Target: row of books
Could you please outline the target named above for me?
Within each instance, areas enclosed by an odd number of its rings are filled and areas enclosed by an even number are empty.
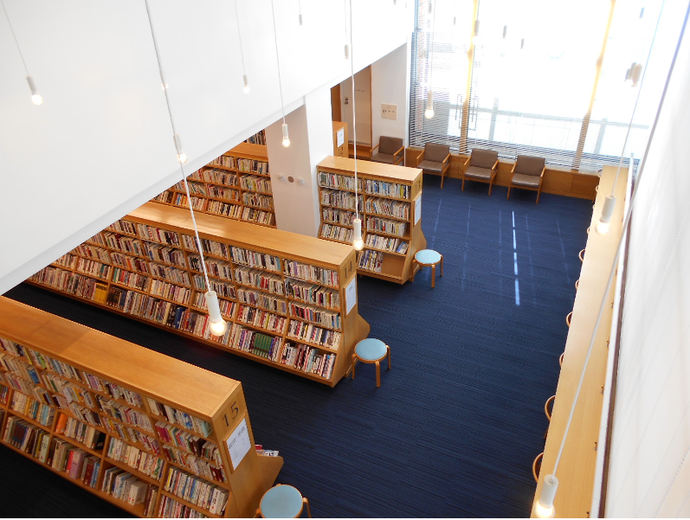
[[[245,190],[248,190],[265,194],[272,195],[272,191],[271,182],[269,178],[254,176],[256,175],[249,175],[245,176],[240,176],[240,187]]]
[[[207,516],[193,508],[183,504],[166,495],[162,495],[160,504],[157,516],[160,518],[206,518]],[[151,516],[146,513],[145,511],[145,516]]]
[[[244,327],[237,325],[233,329],[231,347],[241,351],[248,352],[272,361],[276,361],[282,344],[282,339],[279,337],[272,337]]]
[[[283,295],[286,293],[282,276],[275,274],[270,274],[258,269],[246,267],[238,267],[234,269],[235,280],[239,283],[257,288],[274,294]]]
[[[87,259],[88,258],[79,257],[75,269],[76,271],[103,279],[108,279],[110,274],[111,265],[102,263],[99,261]]]
[[[50,433],[32,424],[25,420],[15,416],[8,416],[3,435],[3,441],[8,444],[28,454],[44,463],[49,463],[48,461],[50,442]]]
[[[376,235],[372,233],[367,233],[366,238],[365,246],[369,248],[377,249],[402,254],[406,254],[409,246],[409,242],[395,238]]]
[[[404,237],[407,233],[408,227],[408,223],[369,216],[366,220],[366,227],[367,231],[380,232],[395,236]]]
[[[84,257],[96,259],[100,260],[101,262],[110,263],[109,255],[107,250],[100,247],[94,246],[87,243],[82,243],[72,251]]]
[[[146,475],[158,480],[162,477],[164,466],[164,460],[158,457],[115,438],[110,438],[106,455],[111,459],[121,462]]]
[[[239,202],[240,198],[240,194],[239,190],[223,186],[215,185],[209,185],[208,196],[211,198],[220,199],[225,201],[234,202]]]
[[[291,301],[289,305],[290,315],[299,318],[315,323],[327,328],[341,330],[341,318],[339,313],[325,310],[321,308],[314,307]]]
[[[105,441],[105,433],[91,425],[87,424],[61,413],[58,418],[55,428],[55,432],[75,440],[90,449],[98,451],[102,449]]]
[[[130,473],[118,467],[114,466],[105,470],[102,487],[102,491],[109,494],[118,499],[132,506],[141,503],[145,501],[149,484],[147,482],[140,480]]]
[[[326,347],[332,350],[338,350],[341,340],[342,334],[338,331],[321,328],[313,324],[291,319],[287,331],[288,336],[295,339]]]
[[[192,292],[189,288],[179,286],[155,279],[152,279],[150,288],[148,292],[152,295],[161,297],[185,305],[189,304]]]
[[[202,173],[203,178],[206,182],[230,187],[234,186],[238,186],[238,176],[234,173],[223,170],[212,168],[205,168]]]
[[[181,244],[179,235],[177,232],[143,224],[135,224],[136,234],[138,237],[150,242],[155,242],[176,247],[180,247]],[[116,226],[114,230],[116,231],[127,232],[123,229],[119,229],[117,224],[123,221],[118,221],[111,226]]]
[[[353,239],[353,229],[330,224],[324,223],[321,228],[320,237],[328,239],[351,243]]]
[[[186,261],[184,253],[179,249],[172,247],[159,244],[144,242],[144,250],[148,259],[158,263],[162,263],[168,265],[186,268]]]
[[[222,258],[228,258],[230,249],[227,244],[204,238],[200,238],[201,246],[204,254],[208,254],[218,256]],[[195,252],[198,251],[198,246],[195,237],[186,234],[182,235],[183,245],[186,250]]]
[[[144,430],[153,434],[153,427],[150,418],[145,413],[105,397],[98,395],[96,398],[102,411],[108,415],[120,421]]]
[[[104,303],[107,292],[107,285],[91,278],[70,272],[63,269],[48,266],[31,276],[29,280],[39,284],[48,286],[69,294],[82,298],[99,302]]]
[[[228,168],[235,168],[235,157],[231,156],[223,155],[215,159],[210,162],[209,165],[214,166],[220,166]]]
[[[281,272],[281,261],[277,256],[264,253],[261,253],[235,246],[230,246],[231,258],[234,263],[255,268],[258,268],[273,272]]]
[[[113,270],[112,281],[120,285],[122,285],[145,292],[147,292],[149,282],[151,278],[140,273],[130,271],[116,266]]]
[[[343,190],[355,191],[355,181],[353,176],[348,176],[332,173],[318,171],[318,182],[320,187]],[[359,182],[361,189],[361,178]]]
[[[264,195],[253,192],[244,192],[242,195],[242,203],[246,206],[251,206],[259,208],[270,211],[273,211],[274,208],[273,197],[268,195]]]
[[[348,226],[352,226],[356,214],[351,211],[342,210],[330,207],[322,207],[322,220],[325,222],[343,225]]]
[[[251,172],[263,175],[269,175],[269,167],[268,162],[264,161],[254,160],[243,158],[237,158],[237,169],[242,172]]]
[[[165,417],[169,423],[177,424],[202,436],[207,437],[211,435],[213,429],[210,423],[195,416],[166,404],[159,402],[147,396],[147,402],[150,409],[153,414]]]
[[[332,289],[302,281],[287,279],[285,281],[286,292],[288,296],[309,303],[333,309],[340,309],[340,292]]]
[[[193,433],[163,421],[157,421],[155,425],[156,431],[160,439],[167,444],[172,444],[176,447],[184,450],[196,456],[205,458],[210,461],[214,461],[217,465],[222,466],[222,463],[218,453],[218,447],[214,442],[199,436]]]
[[[358,263],[358,267],[361,269],[379,273],[381,272],[383,260],[383,253],[375,250],[365,249],[360,253]]]
[[[321,189],[320,194],[321,206],[331,206],[336,208],[355,211],[355,194],[350,192],[337,191],[335,190]],[[357,195],[357,202],[359,211],[362,211],[363,201],[362,195]]]
[[[183,499],[208,511],[213,514],[222,515],[225,509],[229,496],[228,490],[219,487],[190,474],[176,468],[171,467],[167,476],[164,489],[169,492]]]
[[[15,411],[35,421],[44,426],[52,426],[55,415],[55,410],[52,406],[42,403],[20,392],[15,391],[10,402],[10,408]]]
[[[247,304],[267,310],[285,315],[287,314],[287,302],[283,299],[277,298],[267,293],[247,289],[240,287],[237,291],[237,298],[239,302]]]
[[[211,214],[228,217],[238,220],[241,218],[242,212],[242,206],[238,204],[233,204],[219,201],[215,200],[209,200],[207,206],[206,211]]]
[[[123,254],[118,252],[112,252],[110,256],[113,266],[122,268],[140,273],[148,274],[149,272],[153,272],[158,264],[151,263],[140,257],[133,257],[127,254]]]
[[[408,185],[377,180],[367,179],[360,178],[358,180],[357,191],[363,191],[369,194],[402,199],[410,199],[411,187]],[[355,185],[354,176],[349,176],[333,173],[320,171],[318,174],[319,187],[342,190],[355,191]]]
[[[288,276],[337,288],[339,283],[339,276],[337,271],[325,268],[302,263],[291,260],[284,260],[284,274]]]
[[[410,217],[410,203],[382,198],[377,197],[367,198],[365,205],[365,209],[367,213],[382,215],[408,221]]]
[[[124,253],[133,254],[139,256],[144,256],[143,243],[138,239],[128,236],[107,231],[103,231],[90,238],[89,241]]]
[[[327,379],[331,378],[333,366],[336,358],[336,354],[328,353],[318,350],[317,348],[301,344],[293,346],[289,343],[285,345],[281,359],[281,363],[310,374],[314,374]]]
[[[227,480],[222,465],[223,464],[213,463],[207,459],[201,458],[169,445],[164,445],[163,450],[167,458],[171,461],[183,467],[195,475],[209,480],[213,480],[224,484]]]
[[[237,322],[260,328],[276,334],[283,334],[287,321],[287,317],[270,313],[262,309],[241,304],[238,309],[236,318]]]
[[[261,224],[269,226],[275,226],[275,215],[271,212],[258,209],[247,206],[245,206],[242,211],[241,219],[244,221]]]

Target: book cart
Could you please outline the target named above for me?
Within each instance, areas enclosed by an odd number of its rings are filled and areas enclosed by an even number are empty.
[[[224,216],[229,218],[271,227],[276,227],[274,208],[266,145],[243,142],[207,165],[189,175],[187,179],[192,205],[195,211]],[[181,181],[152,200],[177,207],[189,208],[184,183]]]
[[[30,278],[30,282],[193,338],[213,346],[331,386],[335,385],[349,370],[355,343],[369,335],[370,325],[358,314],[355,252],[352,247],[323,241],[316,238],[202,214],[196,216],[211,287],[218,295],[222,314],[229,323],[227,332],[221,337],[211,335],[204,294],[205,284],[189,211],[149,202],[110,226]]]
[[[256,450],[241,383],[7,298],[0,296],[0,443],[136,516],[161,517],[248,517],[253,515],[264,492],[272,486],[283,464],[282,457],[261,456]]]
[[[355,217],[355,191],[361,220],[364,248],[358,255],[358,273],[403,284],[411,278],[414,254],[427,246],[421,226],[422,169],[357,160],[357,169],[359,185],[355,190],[354,175],[354,159],[330,156],[320,162],[317,168],[321,214],[320,238],[350,244],[353,239],[352,221]]]

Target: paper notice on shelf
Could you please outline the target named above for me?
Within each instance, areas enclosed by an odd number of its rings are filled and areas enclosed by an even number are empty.
[[[346,305],[346,314],[350,314],[349,313],[357,302],[357,298],[356,275],[348,285],[347,285],[345,293]]]
[[[415,216],[415,224],[420,221],[421,215],[421,207],[422,199],[421,194],[420,194],[415,201],[415,210],[414,208]]]
[[[243,419],[237,428],[232,433],[226,442],[230,455],[233,469],[237,469],[240,463],[251,448],[251,443],[247,426],[246,419]]]
[[[344,129],[342,128],[337,131],[337,147],[339,147],[343,145],[344,143]]]

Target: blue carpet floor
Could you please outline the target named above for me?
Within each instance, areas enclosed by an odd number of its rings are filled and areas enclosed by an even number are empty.
[[[309,499],[314,517],[528,517],[535,487],[530,463],[542,449],[547,422],[543,409],[544,401],[556,391],[560,356],[568,333],[564,318],[571,309],[581,265],[577,253],[584,247],[591,214],[591,201],[544,194],[537,206],[534,192],[514,190],[506,201],[506,188],[496,187],[489,198],[486,184],[468,183],[463,193],[458,179],[447,179],[441,191],[438,177],[425,178],[421,221],[429,247],[444,254],[444,274],[431,289],[429,268],[417,274],[414,282],[401,285],[359,276],[359,312],[371,325],[371,335],[391,345],[393,370],[382,370],[382,388],[376,389],[373,365],[358,365],[356,380],[348,379],[331,388],[214,349],[169,333],[24,284],[9,291],[7,296],[242,381],[255,438],[267,448],[279,450],[286,462],[277,481],[294,485]],[[103,502],[9,450],[2,447],[3,516],[57,516],[84,517],[123,516],[123,512]],[[31,500],[36,486],[50,493],[50,500]]]

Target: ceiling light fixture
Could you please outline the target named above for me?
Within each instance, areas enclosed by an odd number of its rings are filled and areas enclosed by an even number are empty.
[[[227,330],[227,324],[222,317],[216,292],[211,289],[197,225],[192,205],[192,201],[183,166],[186,161],[186,155],[183,151],[181,145],[181,139],[175,130],[168,94],[168,89],[163,89],[168,113],[173,133],[173,140],[180,165],[183,183],[185,188],[195,235],[195,242],[200,256],[202,269],[205,281],[206,292],[205,295],[209,316],[209,331],[216,336],[222,336]],[[145,4],[160,76],[161,84],[166,85],[152,22],[148,0],[145,0]]]
[[[278,79],[282,114],[283,123],[282,124],[282,136],[283,134],[282,145],[289,148],[290,144],[288,126],[285,119],[284,104],[280,68],[280,64],[278,48],[274,6],[274,0],[271,0],[272,17],[276,55],[278,75]]]
[[[39,94],[35,84],[35,81],[29,73],[23,54],[20,47],[15,33],[8,15],[4,4],[4,0],[2,0],[1,3],[9,26],[12,34],[25,70],[26,74],[26,78],[31,94],[31,99],[32,103],[36,105],[41,105],[43,102],[43,97]]]

